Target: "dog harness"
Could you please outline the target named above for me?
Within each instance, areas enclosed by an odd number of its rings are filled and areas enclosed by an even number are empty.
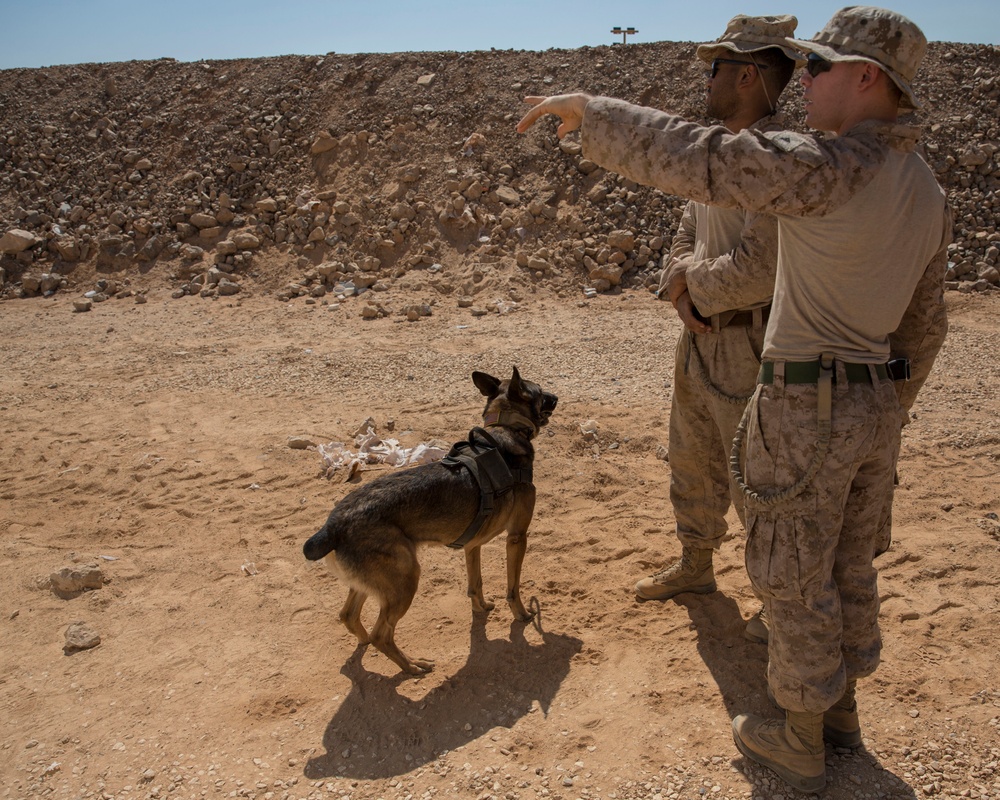
[[[448,455],[439,462],[453,471],[467,468],[480,487],[480,503],[478,513],[462,535],[448,546],[456,549],[461,548],[471,541],[494,512],[496,498],[510,491],[518,484],[533,484],[532,468],[511,470],[504,460],[496,440],[482,428],[476,427],[471,430],[467,441],[454,443]]]

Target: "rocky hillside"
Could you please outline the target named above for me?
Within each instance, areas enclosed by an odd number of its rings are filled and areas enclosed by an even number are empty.
[[[399,313],[403,299],[412,315],[446,295],[506,301],[538,287],[578,293],[649,284],[675,230],[683,200],[638,186],[583,159],[576,142],[557,142],[552,124],[522,137],[513,132],[525,96],[583,89],[698,116],[703,102],[702,70],[689,43],[659,43],[564,50],[328,55],[182,63],[170,59],[0,71],[0,275],[4,299],[67,291],[101,300],[168,288],[175,297],[268,292],[281,299],[346,297],[371,291],[365,314]],[[998,283],[1000,148],[1000,48],[933,42],[915,87],[927,105],[920,115],[928,160],[952,199],[957,224],[950,277],[956,289],[986,291]],[[796,119],[799,89],[795,83],[786,94],[786,107]]]

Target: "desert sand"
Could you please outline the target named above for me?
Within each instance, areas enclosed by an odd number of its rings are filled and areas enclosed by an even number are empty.
[[[632,584],[679,552],[667,492],[670,465],[663,460],[678,322],[668,307],[640,288],[591,298],[528,291],[508,312],[476,317],[446,298],[425,317],[363,320],[352,306],[263,297],[175,300],[164,287],[150,290],[145,304],[115,299],[74,314],[71,295],[4,303],[0,319],[6,364],[0,376],[0,597],[0,798],[568,798],[784,798],[796,794],[735,751],[728,723],[737,712],[774,713],[765,696],[766,647],[743,639],[744,622],[757,608],[741,561],[745,536],[736,517],[718,558],[719,592],[660,603],[637,603]],[[1000,670],[997,665],[999,502],[997,485],[998,295],[948,293],[951,332],[904,436],[892,548],[879,559],[884,647],[882,668],[858,688],[865,747],[856,752],[828,750],[829,798],[1000,797]],[[483,408],[469,374],[476,368],[506,377],[512,366],[561,397],[555,416],[536,442],[538,502],[529,538],[522,593],[538,612],[532,624],[514,622],[504,602],[503,538],[484,548],[485,591],[498,605],[490,615],[473,614],[465,592],[463,557],[442,547],[423,550],[421,590],[396,635],[405,652],[437,662],[429,675],[413,680],[372,648],[362,649],[336,619],[347,590],[319,564],[306,563],[300,548],[352,484],[327,477],[317,450],[290,448],[290,436],[347,443],[366,418],[405,446],[464,438]],[[101,587],[63,598],[52,589],[52,573],[97,565]],[[66,630],[77,621],[101,638],[96,647],[66,652]],[[354,478],[368,481],[387,467],[375,467]],[[580,431],[592,419],[596,438]]]

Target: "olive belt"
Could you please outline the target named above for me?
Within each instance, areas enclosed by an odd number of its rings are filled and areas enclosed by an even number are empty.
[[[821,368],[819,359],[814,361],[802,362],[784,361],[784,384],[818,384]],[[872,383],[871,368],[874,367],[875,373],[880,380],[888,379],[889,373],[885,363],[873,365],[847,362],[842,362],[849,383]],[[761,384],[774,384],[774,362],[766,361],[761,364],[757,382]],[[832,380],[836,383],[836,371],[834,370]]]

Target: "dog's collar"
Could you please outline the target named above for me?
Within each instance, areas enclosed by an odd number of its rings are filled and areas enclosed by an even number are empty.
[[[529,439],[534,437],[538,432],[539,428],[532,420],[522,414],[509,410],[495,411],[486,413],[483,418],[485,428],[496,427],[506,427],[527,433]]]

